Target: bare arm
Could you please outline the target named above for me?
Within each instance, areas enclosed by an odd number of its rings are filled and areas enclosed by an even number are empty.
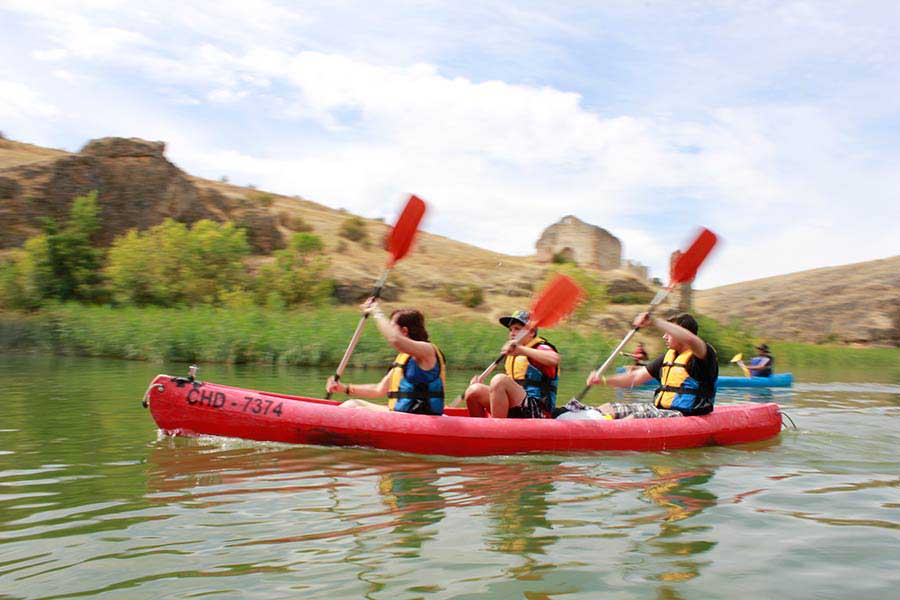
[[[389,390],[390,372],[383,377],[380,382],[371,384],[352,384],[341,382],[335,382],[333,377],[329,379],[326,385],[326,390],[330,393],[340,393],[359,398],[379,398],[387,396]]]
[[[558,367],[560,362],[559,354],[550,348],[532,348],[516,344],[511,341],[506,343],[502,353],[506,355],[519,356],[526,356],[530,361],[538,363],[545,366]]]
[[[645,327],[651,323],[659,329],[690,349],[698,359],[705,359],[707,352],[707,347],[706,342],[686,329],[674,323],[658,318],[650,318],[647,313],[643,313],[637,316],[634,322],[634,327]]]
[[[653,378],[646,367],[641,367],[625,373],[607,376],[599,376],[596,371],[592,371],[588,377],[586,383],[588,385],[596,385],[601,384],[616,387],[626,388],[638,386],[648,381]]]
[[[434,347],[430,342],[414,340],[404,335],[398,326],[385,316],[378,305],[377,301],[364,304],[364,311],[369,310],[375,319],[378,329],[390,345],[399,352],[409,354],[423,370],[427,371],[433,369],[437,363],[437,356]]]

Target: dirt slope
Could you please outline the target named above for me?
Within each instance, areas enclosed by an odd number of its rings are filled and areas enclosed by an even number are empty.
[[[696,307],[702,313],[724,321],[739,317],[763,337],[811,342],[838,342],[887,345],[900,345],[900,255],[885,259],[812,270],[746,282],[695,292]]]

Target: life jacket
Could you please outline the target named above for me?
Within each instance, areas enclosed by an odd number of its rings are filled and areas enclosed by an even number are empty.
[[[658,408],[678,410],[684,414],[699,415],[706,414],[712,411],[715,397],[715,386],[704,382],[699,382],[690,375],[688,367],[693,357],[693,353],[690,349],[677,355],[674,349],[669,349],[664,357],[660,373],[660,386],[655,390],[654,403]]]
[[[771,356],[765,357],[760,356],[751,358],[750,366],[756,366],[762,363],[764,358],[768,358],[769,361],[765,369],[751,371],[751,377],[771,377],[773,373],[774,360]]]
[[[549,414],[554,410],[556,399],[559,375],[559,368],[555,369],[554,377],[549,377],[531,363],[527,356],[506,356],[505,368],[506,374],[512,378],[524,388],[527,396],[539,399],[543,403],[542,409]],[[531,348],[543,344],[557,351],[556,347],[543,338],[536,336],[525,346]]]
[[[409,354],[403,353],[398,354],[391,366],[390,374],[389,399],[389,408],[394,411],[422,414],[437,415],[443,414],[444,403],[445,359],[443,354],[437,346],[432,344],[436,352],[439,369],[438,375],[427,382],[413,383],[407,379],[407,369],[411,362],[416,362]]]

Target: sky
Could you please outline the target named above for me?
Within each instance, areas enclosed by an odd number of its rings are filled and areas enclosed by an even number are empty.
[[[200,1],[0,0],[0,132],[10,139],[77,152],[90,139],[114,135],[166,141],[168,159],[191,174],[303,198],[392,223],[409,192],[424,198],[429,208],[423,229],[500,253],[530,256],[542,231],[568,214],[604,228],[623,241],[623,257],[649,266],[652,275],[665,279],[670,252],[687,245],[700,225],[715,231],[721,240],[695,280],[700,289],[791,272],[900,255],[900,4],[895,1],[635,0],[573,1],[314,1],[234,0]]]

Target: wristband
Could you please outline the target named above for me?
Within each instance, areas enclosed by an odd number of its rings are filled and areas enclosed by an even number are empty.
[[[345,384],[345,395],[351,395],[351,387],[353,387],[349,384]]]

